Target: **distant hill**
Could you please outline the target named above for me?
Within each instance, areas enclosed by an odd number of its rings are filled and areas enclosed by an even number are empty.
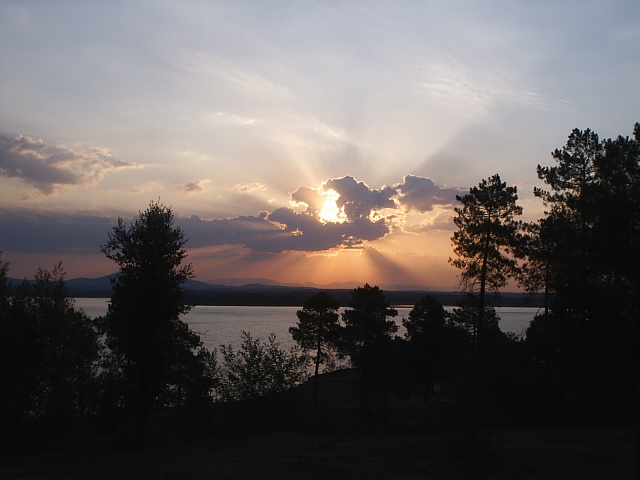
[[[276,285],[280,286],[284,285],[279,282],[270,279],[264,278],[223,278],[219,279],[215,279],[206,283],[200,282],[206,285],[229,286],[242,286],[254,284],[267,285],[276,286]]]
[[[351,290],[359,286],[363,286],[366,282],[358,281],[332,282],[328,284],[320,284],[312,282],[298,283],[282,283],[269,279],[268,278],[224,278],[212,280],[204,285],[236,286],[259,285],[272,286],[297,287],[304,287],[325,290],[347,289]],[[387,284],[375,284],[385,291],[410,291],[414,290],[419,291],[440,291],[443,290],[435,287],[427,287],[423,285]]]
[[[318,291],[324,291],[330,294],[343,306],[350,305],[352,287],[344,288],[333,288],[335,284],[324,287],[304,285],[292,286],[261,278],[221,279],[238,285],[214,284],[188,279],[183,286],[185,303],[195,305],[219,305],[232,306],[239,305],[262,306],[302,306],[305,300]],[[465,297],[465,293],[433,290],[410,285],[382,285],[385,297],[392,305],[398,306],[402,305],[411,306],[418,302],[424,295],[429,294],[446,306],[454,306]],[[66,280],[66,284],[72,297],[81,298],[109,298],[112,293],[110,279],[114,274],[97,278],[78,278]],[[489,296],[487,304],[495,306],[509,306],[514,307],[523,306],[538,307],[542,305],[542,296],[519,293],[503,293],[498,297]],[[9,284],[16,286],[20,284],[22,280],[8,278]]]

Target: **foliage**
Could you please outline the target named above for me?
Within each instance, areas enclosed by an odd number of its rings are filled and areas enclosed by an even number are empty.
[[[408,319],[403,319],[403,325],[406,330],[405,336],[410,342],[419,344],[426,349],[430,347],[437,347],[440,342],[446,325],[447,313],[440,302],[430,295],[425,295],[414,306],[409,315]]]
[[[295,349],[283,350],[273,334],[264,342],[257,338],[253,339],[249,332],[242,331],[242,345],[236,350],[230,345],[221,347],[223,362],[218,372],[218,384],[216,390],[218,397],[224,402],[256,399],[274,393],[284,391],[297,385],[307,378],[307,360]]]
[[[405,336],[409,343],[413,368],[422,378],[425,390],[425,400],[428,400],[434,371],[443,364],[450,345],[447,324],[447,313],[440,302],[430,295],[426,295],[415,304],[407,319],[403,319],[402,323],[406,330]]]
[[[9,264],[2,264],[0,271],[0,283],[3,287],[1,299],[0,326],[0,415],[7,431],[15,433],[26,420],[39,420],[60,426],[66,421],[76,416],[94,412],[98,394],[96,378],[101,348],[97,332],[89,317],[74,308],[74,302],[68,295],[64,280],[65,273],[60,262],[50,271],[38,269],[33,286],[25,281],[10,297],[6,281]]]
[[[451,238],[457,258],[448,260],[452,265],[461,270],[461,283],[467,290],[479,292],[478,317],[476,328],[478,343],[482,344],[483,322],[486,290],[497,291],[506,284],[507,278],[517,273],[517,263],[514,257],[520,224],[514,217],[522,214],[522,207],[517,205],[517,187],[507,187],[506,182],[501,181],[500,176],[496,174],[489,179],[485,179],[476,187],[471,188],[469,194],[455,197],[464,206],[455,209],[456,215],[454,222],[458,229]]]
[[[450,323],[465,330],[473,336],[476,336],[479,322],[479,313],[478,311],[479,299],[472,295],[467,295],[459,304],[457,308],[454,308],[450,315]],[[483,315],[485,342],[490,343],[499,338],[504,337],[499,327],[499,317],[494,308],[485,306],[483,309]]]
[[[549,186],[550,190],[534,189],[535,195],[542,199],[546,207],[545,218],[538,222],[546,228],[531,236],[535,240],[527,253],[529,264],[541,263],[541,259],[548,257],[546,283],[545,287],[560,301],[554,307],[578,311],[583,320],[592,316],[601,308],[603,295],[612,301],[627,304],[628,314],[638,306],[628,301],[637,297],[639,272],[638,235],[640,228],[639,188],[640,166],[640,126],[636,123],[634,140],[627,137],[600,141],[597,134],[589,130],[573,129],[563,149],[554,151],[552,155],[558,164],[551,167],[538,166],[538,176]],[[536,286],[531,271],[525,271],[524,281]],[[547,254],[540,245],[546,245]]]
[[[349,356],[353,364],[361,370],[362,377],[361,392],[361,407],[367,404],[372,374],[383,365],[392,348],[391,335],[397,331],[397,324],[387,318],[397,316],[397,310],[391,308],[382,291],[379,287],[366,284],[362,287],[358,287],[351,292],[351,307],[343,312],[342,317],[344,324],[340,346],[341,352]]]
[[[6,262],[2,262],[2,251],[0,251],[0,303],[0,308],[0,315],[3,315],[6,311],[6,307],[9,302],[9,298],[11,291],[9,286],[8,279],[9,264]]]
[[[305,301],[302,309],[296,312],[298,319],[296,326],[290,327],[289,331],[293,339],[303,351],[312,351],[316,354],[313,358],[316,367],[316,376],[320,364],[329,358],[339,338],[340,328],[338,310],[340,305],[330,295],[324,292],[318,292],[310,297]]]
[[[589,130],[572,130],[565,147],[552,153],[557,165],[550,167],[538,166],[538,176],[549,186],[550,190],[534,189],[535,195],[541,198],[547,208],[546,215],[539,223],[547,228],[539,230],[527,255],[530,264],[540,263],[541,259],[548,257],[546,287],[556,298],[554,308],[578,313],[583,322],[605,314],[602,307],[606,304],[625,304],[625,318],[637,313],[639,274],[638,234],[640,230],[639,186],[640,168],[640,124],[635,124],[634,139],[619,137],[614,140],[600,141],[597,134]],[[525,271],[524,280],[535,286],[530,271]]]
[[[338,311],[339,307],[338,302],[325,292],[319,292],[306,299],[302,309],[296,312],[298,319],[297,325],[289,329],[293,339],[303,351],[315,351],[313,359],[315,365],[314,380],[314,408],[317,408],[318,390],[318,378],[320,364],[332,358],[332,352],[339,340],[340,328]]]
[[[500,176],[496,174],[488,180],[484,180],[476,187],[472,187],[469,194],[455,197],[464,206],[455,209],[456,215],[454,222],[458,228],[451,239],[457,259],[450,259],[450,263],[462,270],[461,279],[465,287],[473,291],[485,288],[495,291],[504,286],[509,275],[516,272],[516,262],[509,254],[513,252],[515,245],[515,239],[519,226],[513,217],[522,214],[522,207],[517,205],[517,187],[507,187],[505,182],[501,181]]]
[[[523,256],[524,262],[520,282],[530,291],[544,289],[547,302],[544,314],[535,318],[527,332],[527,345],[532,355],[548,362],[555,374],[563,379],[557,392],[557,407],[588,415],[596,409],[600,409],[615,396],[617,403],[628,397],[638,378],[638,318],[640,290],[640,263],[638,243],[640,228],[640,124],[635,124],[634,138],[623,137],[601,141],[595,131],[574,129],[569,136],[566,145],[552,153],[557,165],[549,167],[538,166],[538,177],[548,185],[549,190],[535,189],[534,194],[543,200],[546,209],[544,218],[526,228]]]
[[[202,384],[202,376],[207,374],[208,369],[202,362],[208,358],[199,338],[179,317],[190,309],[181,303],[182,295],[181,284],[193,275],[191,264],[181,265],[187,255],[185,248],[186,241],[183,231],[173,225],[174,218],[171,209],[157,202],[151,202],[148,208],[128,227],[121,218],[101,250],[120,267],[120,273],[112,279],[113,293],[104,324],[107,344],[114,354],[114,361],[118,361],[125,380],[125,402],[134,408],[142,429],[149,413],[155,404],[168,402],[173,405],[181,405],[185,398],[195,398],[202,393],[188,392],[189,387]],[[200,380],[188,377],[199,371]]]
[[[555,267],[559,261],[559,257],[563,249],[562,245],[567,242],[567,238],[558,232],[566,231],[565,219],[560,215],[550,212],[546,217],[537,221],[523,224],[521,237],[516,249],[516,256],[523,261],[517,273],[517,281],[528,293],[544,292],[544,302],[545,312],[549,311],[553,290],[553,286],[557,284],[560,271]]]

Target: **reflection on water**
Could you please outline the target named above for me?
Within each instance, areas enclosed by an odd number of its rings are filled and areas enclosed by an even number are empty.
[[[294,345],[288,330],[297,322],[296,312],[301,307],[275,307],[237,306],[195,306],[184,318],[192,330],[200,334],[206,347],[210,349],[217,348],[222,344],[230,344],[237,348],[241,340],[241,331],[249,331],[253,337],[265,340],[271,333],[275,334],[277,339],[284,348]],[[539,308],[523,307],[500,307],[495,309],[500,318],[500,326],[503,331],[522,335],[537,312]],[[77,298],[75,304],[77,308],[81,308],[91,317],[100,316],[106,314],[109,299],[101,298]],[[398,334],[403,335],[402,319],[407,317],[412,308],[397,308],[398,314],[395,320],[399,327]],[[454,307],[445,307],[450,312]]]

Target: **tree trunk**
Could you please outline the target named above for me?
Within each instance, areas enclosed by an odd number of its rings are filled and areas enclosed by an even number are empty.
[[[476,339],[478,348],[481,348],[483,339],[483,330],[485,307],[485,300],[487,277],[488,261],[488,257],[491,235],[490,224],[489,222],[487,230],[484,247],[480,281],[480,294],[478,310],[477,330]]]
[[[317,409],[318,401],[318,382],[319,370],[321,350],[321,337],[322,336],[318,335],[317,348],[317,352],[315,364],[314,386],[313,399],[313,407],[315,411]]]

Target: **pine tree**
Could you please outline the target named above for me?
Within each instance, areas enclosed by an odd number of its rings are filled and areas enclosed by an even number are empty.
[[[108,346],[122,359],[122,367],[126,381],[127,402],[135,408],[140,433],[144,433],[147,418],[158,398],[172,388],[180,397],[182,393],[180,382],[184,376],[179,372],[193,362],[201,345],[200,338],[179,318],[191,308],[182,304],[182,284],[193,275],[191,264],[181,265],[187,254],[185,248],[186,240],[183,230],[173,225],[174,217],[171,209],[157,202],[151,202],[149,206],[132,225],[127,226],[121,217],[108,238],[108,242],[101,247],[104,254],[120,266],[120,273],[112,279],[113,293],[105,321]],[[175,403],[180,404],[182,398],[178,398]]]
[[[293,339],[304,351],[315,351],[314,397],[313,404],[315,410],[318,400],[318,378],[320,365],[330,354],[330,350],[337,342],[340,328],[338,310],[340,305],[330,295],[324,292],[318,292],[306,300],[302,309],[296,312],[298,319],[297,325],[289,329]]]
[[[449,258],[449,262],[461,270],[461,284],[465,289],[479,294],[478,311],[478,321],[476,331],[478,345],[482,345],[482,337],[486,303],[485,298],[487,291],[497,291],[506,284],[508,278],[515,275],[517,271],[517,263],[513,255],[516,246],[520,223],[513,218],[522,214],[522,207],[517,205],[517,187],[507,187],[506,183],[501,181],[500,176],[496,174],[488,180],[484,180],[476,187],[471,188],[469,194],[456,197],[463,207],[454,209],[457,215],[453,220],[458,228],[452,238],[456,259]]]

